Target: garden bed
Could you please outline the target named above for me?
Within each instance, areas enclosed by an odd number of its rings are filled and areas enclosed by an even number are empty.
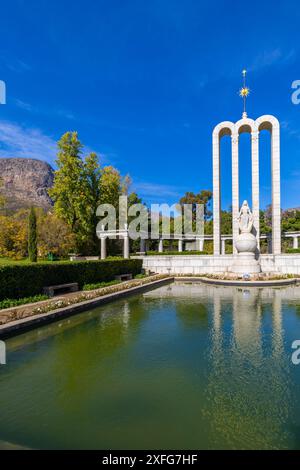
[[[32,317],[39,317],[58,310],[70,309],[73,314],[88,308],[88,305],[96,306],[99,299],[115,294],[121,293],[153,284],[158,281],[168,280],[171,278],[167,275],[155,275],[140,279],[136,279],[102,288],[89,291],[83,291],[65,295],[64,296],[40,302],[7,309],[0,311],[0,325],[5,325],[9,323],[23,320]],[[3,331],[0,326],[0,337]],[[79,309],[75,309],[78,305]]]

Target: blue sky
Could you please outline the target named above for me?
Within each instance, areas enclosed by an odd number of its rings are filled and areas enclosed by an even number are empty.
[[[224,120],[236,121],[241,117],[242,103],[238,93],[241,83],[241,70],[246,66],[251,94],[248,105],[249,117],[256,118],[263,114],[274,114],[282,123],[282,207],[300,206],[300,107],[291,103],[291,83],[300,78],[300,10],[298,1],[252,1],[251,6],[234,1],[164,0],[84,0],[29,0],[12,0],[0,3],[0,78],[7,84],[7,104],[0,107],[0,157],[21,156],[40,158],[55,164],[55,142],[66,130],[77,130],[88,150],[99,152],[103,164],[114,164],[123,174],[130,173],[134,187],[146,202],[176,202],[184,192],[212,188],[211,133],[216,124]],[[262,136],[261,177],[261,202],[263,206],[270,202],[270,158],[266,136]],[[249,137],[243,135],[241,145],[241,199],[250,198],[250,171]],[[222,143],[224,153],[222,163],[222,206],[228,208],[231,197],[229,142]]]

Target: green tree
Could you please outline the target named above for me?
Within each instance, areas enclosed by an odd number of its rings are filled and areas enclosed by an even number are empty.
[[[67,222],[75,234],[79,230],[79,224],[83,211],[84,201],[83,172],[83,162],[81,158],[81,153],[82,145],[76,132],[66,132],[61,138],[58,143],[58,154],[56,162],[58,168],[55,174],[53,187],[49,191],[49,196],[53,199],[55,211],[57,215]]]
[[[122,185],[122,178],[118,170],[112,166],[107,166],[103,168],[100,180],[100,204],[111,204],[117,209],[119,202],[119,197],[124,193],[124,189]]]
[[[29,211],[26,209],[22,209],[11,215],[0,215],[0,257],[2,256],[17,259],[21,259],[26,257],[28,253],[28,223]]]
[[[271,232],[272,228],[272,208],[270,204],[266,209],[264,212],[264,210],[260,210],[260,233],[263,234],[267,234]]]
[[[293,231],[299,231],[300,229],[300,211],[296,209],[292,210],[291,209],[289,210],[283,211],[282,216],[282,229],[284,232]]]
[[[61,138],[58,143],[57,171],[55,173],[54,183],[52,189],[48,192],[54,203],[54,209],[57,216],[67,223],[75,237],[77,250],[85,253],[89,253],[94,251],[96,247],[96,235],[95,231],[96,223],[95,213],[100,197],[100,183],[101,171],[97,155],[93,152],[83,160],[81,153],[83,147],[76,132],[67,132]]]
[[[28,252],[29,258],[31,262],[37,262],[37,220],[35,211],[33,207],[31,207],[31,208],[28,221],[29,221],[28,226]]]
[[[77,251],[86,254],[94,253],[99,251],[99,241],[96,235],[96,228],[98,221],[96,211],[99,204],[111,204],[115,207],[118,218],[119,197],[128,193],[130,179],[127,175],[124,179],[118,170],[110,165],[101,169],[97,154],[91,153],[82,159],[82,145],[76,132],[68,132],[61,137],[58,143],[57,169],[55,173],[54,184],[49,193],[54,202],[55,214],[65,222],[70,228],[75,237]]]
[[[232,234],[232,212],[231,208],[227,211],[221,211],[221,233],[225,235],[226,234]]]
[[[98,157],[95,153],[90,153],[85,160],[83,169],[84,173],[85,199],[86,209],[82,216],[82,227],[85,233],[84,237],[87,251],[94,254],[100,244],[96,234],[96,228],[98,220],[96,214],[96,210],[100,202],[101,186],[101,170]]]
[[[179,201],[180,205],[188,204],[192,204],[193,208],[193,213],[195,217],[196,213],[196,205],[199,204],[203,204],[204,206],[204,217],[205,221],[207,221],[211,218],[212,214],[211,209],[210,211],[210,206],[212,198],[212,192],[208,190],[201,190],[200,192],[196,194],[192,192],[186,192],[184,196]]]

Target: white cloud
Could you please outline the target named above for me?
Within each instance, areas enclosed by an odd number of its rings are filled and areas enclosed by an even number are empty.
[[[47,135],[42,131],[40,129],[27,127],[8,121],[0,121],[0,158],[33,158],[46,161],[54,167],[57,153],[57,141],[53,138]],[[111,164],[111,157],[98,151],[89,146],[84,146],[82,150],[82,155],[84,156],[92,152],[96,152],[102,165]]]
[[[34,158],[43,160],[53,164],[56,156],[56,141],[51,137],[45,134],[39,129],[26,127],[7,121],[0,121],[0,157],[5,158],[13,157],[18,158]]]
[[[34,110],[33,106],[28,103],[23,101],[19,99],[16,99],[15,102],[16,106],[20,108],[21,109],[28,111],[30,111],[30,112]]]
[[[281,48],[277,48],[270,50],[266,50],[256,56],[248,70],[252,71],[256,71],[270,67],[274,65],[278,64],[282,65],[290,63],[295,57],[296,53],[295,49],[292,49],[287,52],[282,50]]]
[[[34,114],[51,116],[56,117],[56,116],[64,118],[70,120],[75,120],[75,116],[71,111],[63,109],[57,108],[43,108],[37,107],[31,104],[20,99],[16,98],[14,101],[15,105],[19,108]]]
[[[19,73],[27,72],[31,70],[31,66],[29,64],[22,60],[18,59],[10,59],[6,60],[4,59],[6,63],[6,67],[10,70],[14,72]]]
[[[298,128],[297,129],[293,127],[289,121],[282,121],[281,123],[281,127],[283,131],[284,132],[289,136],[294,137],[298,139],[300,139],[300,132]]]

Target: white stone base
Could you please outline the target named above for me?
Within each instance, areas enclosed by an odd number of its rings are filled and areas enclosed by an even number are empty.
[[[161,274],[192,274],[196,275],[207,274],[221,274],[230,273],[234,260],[236,255],[222,255],[217,256],[209,255],[198,255],[186,256],[182,255],[180,256],[146,256],[142,257],[143,261],[143,267],[145,270]],[[279,255],[261,255],[259,259],[262,273],[275,274],[293,274],[300,275],[300,254],[283,254]]]
[[[250,252],[245,252],[243,253],[239,253],[235,258],[233,263],[231,267],[231,272],[235,274],[244,275],[260,274],[261,270],[260,264],[255,258],[255,254]]]

